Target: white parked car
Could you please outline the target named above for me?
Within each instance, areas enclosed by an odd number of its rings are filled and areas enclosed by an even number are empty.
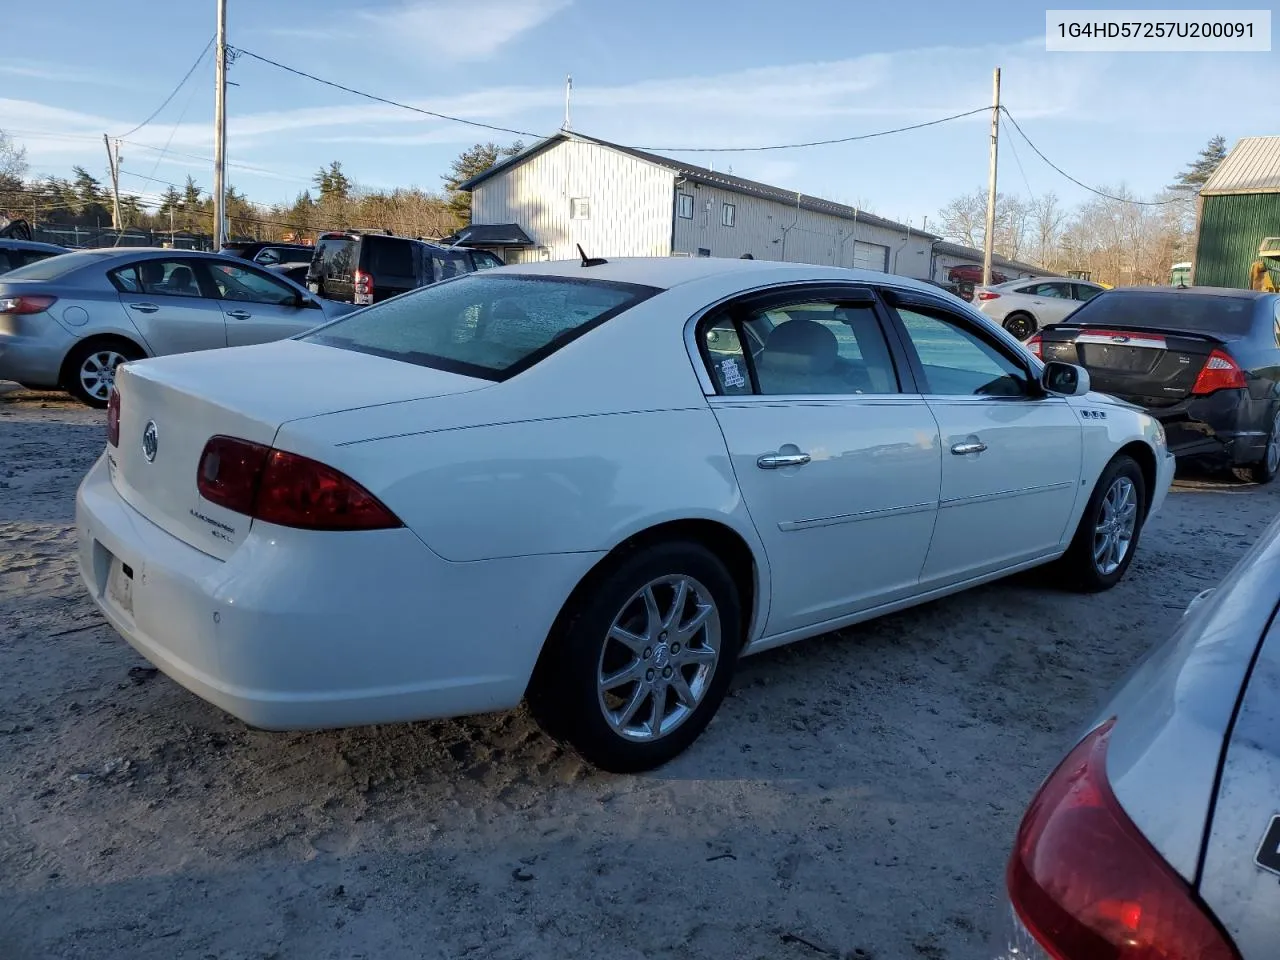
[[[1089,590],[1116,584],[1132,558],[1144,520],[1163,502],[1174,467],[1159,423],[1139,409],[1090,392],[1083,368],[1040,361],[974,311],[924,284],[886,275],[803,265],[706,258],[527,264],[462,276],[362,310],[287,342],[126,363],[109,410],[109,445],[78,491],[79,562],[86,586],[116,630],[170,677],[251,725],[271,729],[338,727],[509,709],[526,697],[543,727],[607,770],[639,770],[663,763],[694,741],[719,706],[739,656],[816,635],[1061,558],[1065,574]]]
[[[1076,280],[1042,278],[1017,280],[988,287],[980,287],[975,290],[974,302],[983,313],[997,322],[1019,340],[1026,340],[1042,327],[1063,320],[1082,303],[1103,292],[1105,288],[1093,283]]]

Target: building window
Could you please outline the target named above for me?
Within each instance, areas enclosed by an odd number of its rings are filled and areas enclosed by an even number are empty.
[[[679,218],[692,220],[694,213],[694,199],[691,194],[677,194],[677,213]]]
[[[731,203],[726,202],[722,204],[722,225],[731,228],[735,226],[736,218],[736,205]]]
[[[570,211],[571,219],[580,220],[590,219],[590,201],[588,197],[578,197],[570,199]]]

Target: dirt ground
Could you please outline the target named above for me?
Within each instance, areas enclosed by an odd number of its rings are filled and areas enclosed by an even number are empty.
[[[1219,579],[1276,513],[1280,492],[1209,480],[1181,481],[1147,531],[1126,581],[1108,594],[1084,597],[1058,591],[1046,574],[1026,576],[744,661],[720,714],[694,748],[662,771],[632,778],[597,774],[544,739],[525,713],[314,734],[252,732],[151,670],[98,617],[74,573],[73,494],[104,442],[103,416],[54,396],[10,392],[0,402],[0,957],[238,960],[352,958],[603,958],[966,960],[985,957],[1005,859],[1022,806],[1101,696],[1141,653],[1170,632],[1189,598]]]

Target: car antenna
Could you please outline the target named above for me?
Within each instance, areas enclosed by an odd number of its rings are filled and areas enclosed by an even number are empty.
[[[609,262],[603,258],[594,258],[588,257],[580,244],[576,244],[577,249],[581,259],[581,265],[583,268],[602,265]]]

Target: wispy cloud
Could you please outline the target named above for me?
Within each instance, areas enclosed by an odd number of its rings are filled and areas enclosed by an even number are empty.
[[[111,87],[126,88],[132,85],[111,72],[93,73],[74,69],[58,63],[17,59],[10,59],[0,63],[0,75],[16,76],[53,83],[88,84]]]

